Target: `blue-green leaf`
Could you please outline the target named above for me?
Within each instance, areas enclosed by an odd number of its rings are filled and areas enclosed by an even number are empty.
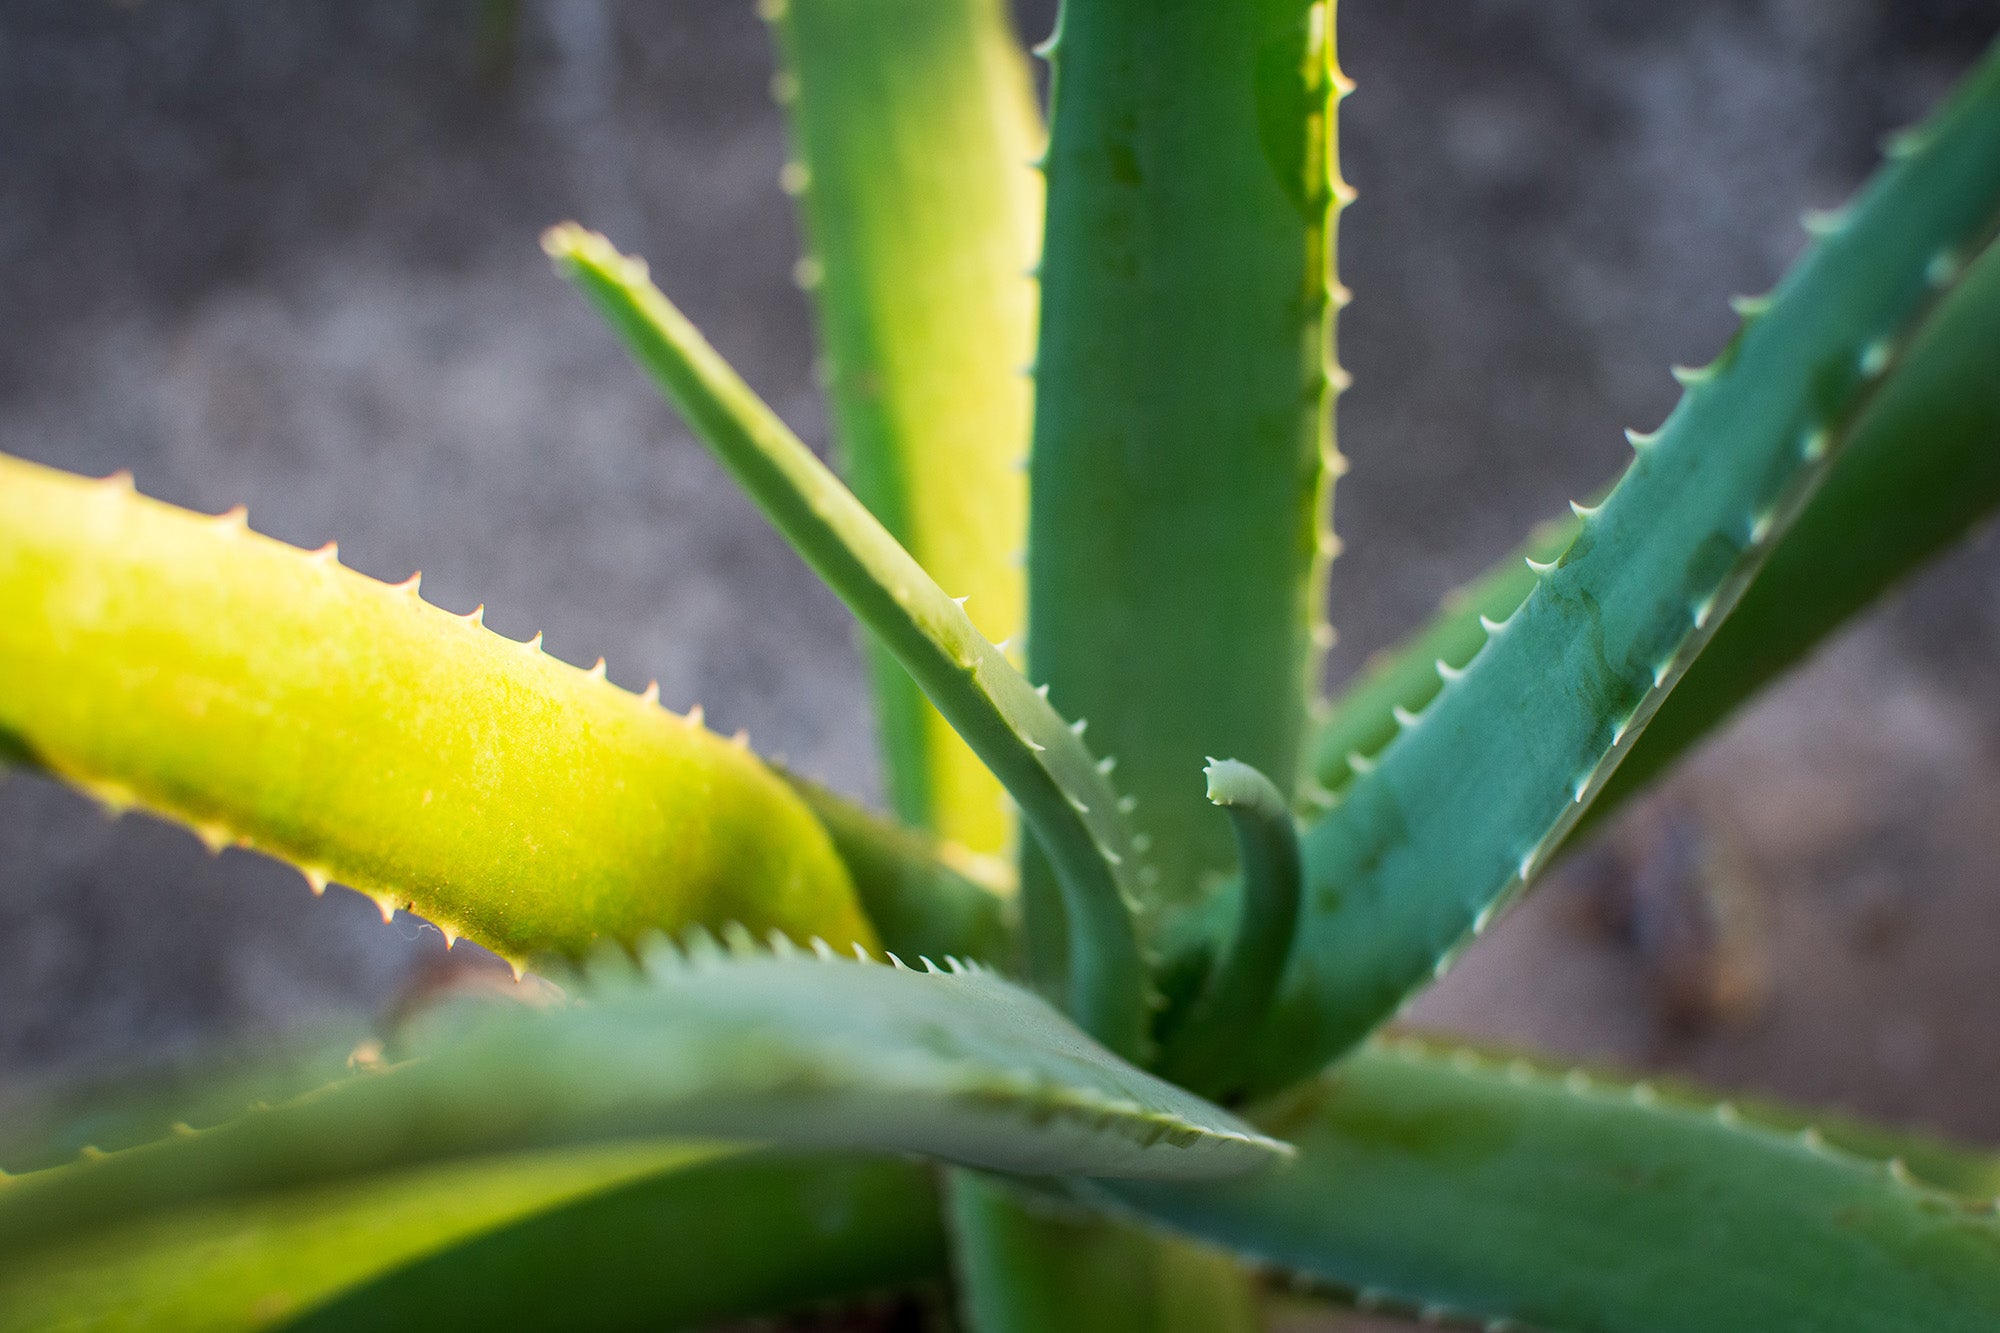
[[[1399,735],[1306,837],[1307,915],[1282,994],[1230,1087],[1271,1090],[1317,1069],[1389,1016],[1546,863],[1720,623],[1861,422],[1926,321],[1994,234],[2000,203],[2000,48],[1946,106],[1902,145],[1882,171],[1709,366],[1683,374],[1689,391],[1658,433],[1639,439],[1633,464],[1511,618],[1491,625],[1486,646],[1423,712],[1402,715]]]
[[[1771,1127],[1727,1104],[1696,1104],[1655,1089],[1399,1040],[1366,1047],[1325,1076],[1257,1113],[1258,1123],[1295,1141],[1301,1154],[1291,1169],[1239,1184],[1181,1186],[1123,1183],[1089,1187],[1176,1229],[1379,1302],[1431,1314],[1569,1333],[1705,1333],[1729,1328],[1771,1333],[1968,1333],[2000,1327],[2000,1222],[1991,1199],[1968,1199],[1919,1184],[1901,1162],[1854,1157],[1816,1130]]]
[[[1242,1173],[1283,1158],[1289,1149],[1196,1097],[1118,1060],[1035,996],[981,970],[917,972],[899,966],[725,955],[712,942],[685,955],[661,945],[638,976],[610,963],[580,999],[546,1008],[511,1004],[452,1008],[421,1023],[372,1069],[220,1124],[0,1182],[0,1249],[164,1207],[333,1180],[476,1154],[634,1137],[699,1137],[919,1153],[1024,1174],[1207,1176]]]

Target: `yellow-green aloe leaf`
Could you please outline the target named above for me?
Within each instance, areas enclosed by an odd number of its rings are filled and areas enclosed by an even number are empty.
[[[790,120],[794,151],[782,182],[798,199],[808,248],[796,271],[818,311],[822,364],[843,473],[857,496],[945,589],[963,598],[975,627],[996,643],[1019,637],[1024,615],[1025,464],[1031,395],[1024,368],[1032,357],[1042,185],[1031,165],[1043,139],[1026,60],[1001,0],[776,0],[765,5],[782,69],[774,86]],[[981,854],[1008,852],[1013,816],[1000,784],[930,704],[891,653],[870,643],[890,793],[903,821]]]
[[[682,1326],[757,1315],[936,1279],[945,1262],[930,1170],[899,1160],[747,1153],[715,1145],[635,1144],[477,1159],[172,1212],[0,1257],[0,1330],[336,1328],[344,1330],[505,1322],[524,1327]]]
[[[0,733],[13,751],[118,808],[137,805],[186,823],[213,846],[244,844],[299,866],[316,888],[334,879],[520,961],[541,953],[579,955],[599,939],[634,940],[646,931],[736,920],[756,930],[873,943],[845,870],[808,807],[747,749],[542,651],[424,602],[413,580],[392,587],[341,566],[332,547],[310,554],[250,531],[240,510],[210,518],[139,496],[123,476],[97,482],[0,456]]]

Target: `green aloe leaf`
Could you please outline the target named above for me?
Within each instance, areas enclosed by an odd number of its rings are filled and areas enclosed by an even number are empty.
[[[793,128],[794,158],[784,184],[799,196],[810,251],[798,270],[813,296],[842,471],[858,497],[942,587],[964,596],[974,627],[996,642],[1020,640],[1025,585],[1026,459],[1036,292],[1030,271],[1039,248],[1041,181],[1029,163],[1042,149],[1025,58],[999,0],[780,0],[768,6],[782,68],[777,87]],[[998,782],[926,700],[892,653],[870,643],[894,807],[911,824],[953,843],[988,853],[1009,850],[1011,814]],[[890,943],[913,934],[958,938],[930,928],[958,904],[980,905],[964,895],[938,897],[910,876],[855,874],[871,918]],[[960,1268],[977,1289],[1039,1290],[1031,1276],[980,1246],[983,1236],[1011,1230],[1011,1199],[994,1198],[983,1212],[994,1225],[973,1236],[958,1227]],[[1089,1271],[1102,1277],[1166,1243],[1083,1225],[1069,1228],[1062,1251],[1071,1256],[1104,1252]],[[851,869],[857,866],[839,823],[820,811]],[[1158,1272],[1183,1272],[1179,1247],[1168,1246]],[[907,885],[891,905],[869,885]],[[1056,1307],[1074,1321],[1081,1315],[1065,1296]],[[973,1326],[999,1328],[989,1307]],[[1048,1326],[1037,1314],[1018,1327]]]
[[[1369,1305],[1385,1303],[1439,1317],[1573,1333],[1707,1333],[1718,1328],[1810,1333],[1979,1330],[2000,1326],[2000,1221],[1991,1198],[1970,1199],[1919,1184],[1903,1164],[1855,1157],[1815,1130],[1768,1127],[1724,1104],[1693,1104],[1653,1089],[1399,1040],[1364,1048],[1321,1079],[1259,1111],[1257,1121],[1300,1147],[1293,1168],[1239,1184],[1161,1187],[1127,1182],[1090,1187],[1162,1224],[1348,1291]]]
[[[333,879],[376,897],[385,914],[402,906],[519,962],[542,953],[579,956],[601,939],[632,941],[648,931],[738,921],[757,930],[874,943],[845,870],[806,804],[744,747],[541,651],[422,601],[415,580],[393,587],[342,567],[332,546],[310,555],[249,530],[242,510],[212,518],[135,495],[126,476],[97,482],[0,456],[0,748],[47,769],[118,809],[136,805],[190,824],[211,846],[245,845],[298,865],[316,890]]]
[[[1332,277],[1336,219],[1352,193],[1340,176],[1333,104],[1348,86],[1335,57],[1334,5],[1316,0],[1068,0],[1046,51],[1052,74],[1047,223],[1031,472],[1029,672],[1067,715],[1087,718],[1101,752],[1115,757],[1158,875],[1147,887],[1148,929],[1166,931],[1235,869],[1229,829],[1205,808],[1201,772],[1206,755],[1233,755],[1291,789],[1324,635],[1325,566],[1335,547],[1326,525],[1332,480],[1343,466],[1332,441],[1330,398],[1347,378],[1334,359],[1333,319],[1345,294]],[[1037,920],[1046,872],[1028,862],[1023,883],[1030,939],[1041,956],[1057,949]]]
[[[1144,1045],[1148,983],[1129,913],[1143,868],[1115,789],[1080,737],[972,624],[963,611],[734,372],[649,279],[643,263],[623,257],[603,238],[568,224],[548,232],[543,243],[560,269],[586,293],[776,527],[899,661],[1010,792],[1056,867],[1074,940],[1067,986],[1069,1008],[1086,1029],[1120,1054],[1135,1057]]]
[[[1925,127],[1900,139],[1891,160],[1765,303],[1747,310],[1741,331],[1713,365],[1683,373],[1689,391],[1657,433],[1636,438],[1634,463],[1509,620],[1491,625],[1487,645],[1423,712],[1403,715],[1398,736],[1305,837],[1307,913],[1283,990],[1233,1085],[1255,1091],[1283,1086],[1351,1046],[1426,982],[1550,859],[1861,423],[1926,320],[1993,236],[2000,201],[2000,52],[1999,48]]]
[[[1896,581],[1958,541],[2000,506],[2000,268],[2000,245],[1989,245],[1938,310],[1856,430],[1854,440],[1713,640],[1681,680],[1585,817],[1591,822],[1616,807],[1727,717],[1735,707],[1808,654],[1830,631],[1875,602]]]
[[[290,1327],[298,1330],[404,1329],[444,1321],[520,1327],[703,1327],[725,1320],[758,1317],[937,1283],[947,1269],[934,1173],[926,1164],[902,1159],[760,1153],[734,1155],[627,1185],[527,1218],[396,1270],[321,1307]]]
[[[820,821],[850,873],[865,912],[886,947],[905,956],[956,957],[1008,967],[1018,961],[1018,914],[1011,881],[994,873],[1006,869],[993,860],[887,822],[809,780],[787,772],[786,776]]]
[[[660,944],[637,975],[616,958],[599,962],[581,1000],[548,1008],[509,1004],[448,1011],[417,1027],[380,1066],[224,1122],[0,1182],[0,1249],[166,1208],[474,1155],[634,1137],[718,1137],[806,1146],[917,1152],[996,1169],[1037,1174],[1206,1176],[1244,1172],[1284,1157],[1287,1149],[1206,1102],[1117,1060],[1035,996],[981,970],[919,972],[893,966],[755,956],[739,931],[737,958],[698,938],[688,955]]]
[[[780,1312],[793,1307],[935,1280],[945,1266],[931,1171],[917,1163],[827,1156],[789,1157],[695,1145],[617,1145],[604,1148],[477,1159],[172,1212],[48,1245],[16,1249],[0,1260],[0,1329],[128,1328],[400,1328],[493,1322],[536,1327],[686,1326]]]
[[[1031,1194],[1003,1181],[962,1170],[951,1172],[945,1194],[960,1304],[966,1325],[977,1333],[1038,1333],[1052,1329],[1085,1329],[1107,1333],[1250,1333],[1262,1327],[1256,1280],[1227,1254],[1075,1208],[1062,1198]]]
[[[1799,518],[1779,541],[1756,579],[1666,701],[1584,818],[1593,824],[1664,769],[1740,705],[1902,577],[1961,538],[2000,504],[2000,377],[1993,374],[1994,348],[2000,346],[2000,247],[1988,246],[1923,328]],[[1434,620],[1410,640],[1388,651],[1336,700],[1315,742],[1317,781],[1336,793],[1397,734],[1396,709],[1418,713],[1441,690],[1444,673],[1463,668],[1486,642],[1479,617],[1504,622],[1539,582],[1533,566],[1554,562],[1576,537],[1578,519],[1544,524],[1521,549],[1452,597]]]
[[[1217,1068],[1227,1068],[1227,1055],[1262,1018],[1277,988],[1295,938],[1300,912],[1302,870],[1300,845],[1290,806],[1274,783],[1250,766],[1222,759],[1206,768],[1209,800],[1229,811],[1237,836],[1243,884],[1238,925],[1225,950],[1210,970],[1205,986],[1163,1045],[1160,1072],[1186,1086],[1203,1089]]]
[[[1027,443],[1031,394],[1022,369],[1032,356],[1036,292],[1029,272],[1038,252],[1042,188],[1030,164],[1043,138],[1025,58],[1001,0],[777,0],[765,5],[782,68],[775,86],[790,120],[795,151],[783,184],[798,197],[809,247],[797,270],[818,311],[822,361],[843,472],[857,496],[940,585],[967,599],[966,613],[993,642],[1019,638],[1023,621]],[[999,783],[929,703],[892,654],[870,644],[890,793],[903,821],[979,853],[1010,851],[1012,814]]]
[[[1308,804],[1326,808],[1356,775],[1372,769],[1375,759],[1401,731],[1397,713],[1418,714],[1438,695],[1449,677],[1463,670],[1487,643],[1484,622],[1503,623],[1525,602],[1539,580],[1538,570],[1554,563],[1575,541],[1581,520],[1572,515],[1536,526],[1519,548],[1471,582],[1448,595],[1436,616],[1415,634],[1369,661],[1358,676],[1327,706],[1325,720],[1312,737],[1312,778]]]

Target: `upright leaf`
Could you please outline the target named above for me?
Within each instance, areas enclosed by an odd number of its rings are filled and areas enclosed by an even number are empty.
[[[1187,1011],[1165,1039],[1159,1068],[1168,1077],[1190,1088],[1206,1088],[1216,1069],[1228,1067],[1227,1055],[1263,1017],[1280,981],[1297,931],[1302,875],[1300,843],[1288,801],[1270,780],[1246,764],[1213,760],[1206,771],[1209,799],[1229,811],[1237,836],[1243,876],[1238,926]]]
[[[776,86],[790,118],[795,152],[783,182],[800,200],[809,249],[798,270],[819,311],[822,362],[844,474],[858,497],[941,586],[962,597],[975,627],[998,643],[1022,631],[1029,385],[1022,370],[1032,355],[1035,293],[1031,277],[1041,226],[1041,184],[1029,165],[1043,138],[1024,56],[1001,0],[777,0],[767,5],[782,68]],[[870,642],[891,795],[903,821],[978,852],[1000,854],[1010,843],[1011,813],[998,782],[934,710],[892,654]]]
[[[1635,438],[1636,460],[1521,606],[1423,712],[1399,717],[1400,735],[1305,839],[1308,914],[1273,1016],[1244,1055],[1237,1087],[1281,1087],[1345,1049],[1393,1012],[1545,864],[1724,617],[1859,425],[1925,320],[1993,236],[2000,203],[2000,48],[1922,130],[1909,135],[1853,207],[1832,224],[1768,302],[1749,308],[1739,334],[1713,365],[1682,374],[1689,391],[1658,433]]]
[[[1293,1168],[1236,1185],[1158,1187],[1139,1183],[1093,1186],[1156,1221],[1361,1296],[1439,1318],[1585,1333],[1757,1330],[1761,1333],[1947,1333],[2000,1327],[2000,1222],[1991,1199],[1967,1199],[1918,1184],[1901,1164],[1853,1157],[1814,1132],[1767,1129],[1725,1105],[1691,1105],[1650,1089],[1397,1041],[1363,1049],[1318,1081],[1267,1107],[1257,1119],[1301,1148]]]
[[[310,555],[248,530],[243,512],[202,517],[134,494],[127,476],[96,482],[0,456],[0,751],[11,750],[120,809],[137,804],[189,824],[214,848],[245,844],[300,866],[316,891],[334,879],[374,896],[385,913],[402,906],[518,961],[543,952],[581,956],[594,942],[706,922],[873,943],[846,873],[807,806],[746,749],[587,672],[482,628],[480,612],[461,618],[422,601],[414,578],[394,588],[342,567],[332,546]]]
[[[1226,1254],[1136,1226],[1080,1211],[1057,1198],[1031,1198],[1005,1183],[964,1170],[952,1172],[946,1192],[959,1298],[966,1324],[975,1333],[1037,1333],[1052,1329],[1088,1329],[1096,1333],[1252,1333],[1261,1327],[1256,1283]]]
[[[1229,828],[1206,808],[1201,774],[1205,755],[1231,755],[1292,786],[1308,690],[1317,687],[1329,482],[1341,465],[1332,443],[1327,389],[1345,381],[1332,356],[1332,317],[1341,290],[1330,279],[1334,216],[1351,194],[1339,175],[1330,102],[1347,86],[1335,63],[1332,5],[1318,0],[1068,0],[1048,48],[1053,84],[1030,514],[1029,670],[1067,715],[1088,719],[1094,743],[1115,759],[1159,873],[1145,900],[1162,908],[1160,925],[1214,888],[1234,867]],[[1046,902],[1045,873],[1030,866],[1023,887],[1031,937],[1049,954]]]

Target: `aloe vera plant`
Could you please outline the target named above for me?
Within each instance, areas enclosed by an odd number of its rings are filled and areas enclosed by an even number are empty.
[[[1738,301],[1742,327],[1600,496],[1546,529],[1328,704],[1317,700],[1341,371],[1336,355],[1340,73],[1331,0],[1068,0],[1053,38],[1046,118],[999,0],[765,0],[796,150],[783,182],[800,203],[843,479],[812,454],[625,253],[574,223],[547,232],[546,252],[868,634],[894,818],[866,812],[659,704],[424,601],[248,527],[144,498],[124,474],[96,481],[0,457],[0,757],[276,858],[485,946],[545,981],[517,1002],[443,1002],[381,1033],[219,1060],[194,1091],[137,1084],[0,1149],[0,1326],[700,1325],[899,1291],[940,1292],[974,1330],[1257,1328],[1270,1274],[1329,1298],[1503,1329],[1987,1329],[2000,1325],[2000,1158],[1885,1130],[1380,1030],[1580,833],[1868,600],[2000,502],[2000,49],[1911,132],[1768,296]]]

